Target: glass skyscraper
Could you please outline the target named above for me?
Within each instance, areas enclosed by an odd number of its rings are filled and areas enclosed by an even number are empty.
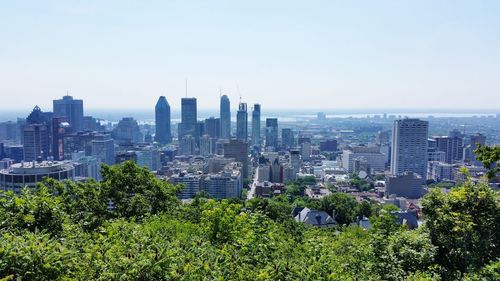
[[[245,103],[239,103],[239,108],[237,112],[237,132],[236,136],[238,140],[245,142],[247,142],[248,138],[248,121],[247,104]]]
[[[221,138],[226,139],[230,139],[231,137],[231,120],[230,103],[229,99],[226,94],[220,97],[220,122]]]
[[[171,129],[171,114],[170,107],[167,100],[166,100],[165,96],[160,96],[155,107],[155,125],[156,133],[155,137],[156,141],[162,144],[167,144],[172,142]]]
[[[196,138],[197,136],[197,98],[181,98],[181,122],[179,125],[179,139],[182,139],[185,135],[190,135]]]
[[[71,127],[71,130],[74,132],[82,131],[83,129],[84,118],[83,105],[83,100],[73,99],[74,98],[68,95],[58,100],[53,100],[53,113],[54,117],[66,117]]]
[[[260,146],[260,142],[261,128],[260,130],[261,124],[261,108],[260,104],[254,104],[254,107],[252,113],[252,144],[255,148],[256,147]]]

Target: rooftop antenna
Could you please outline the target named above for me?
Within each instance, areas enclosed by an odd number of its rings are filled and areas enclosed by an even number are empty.
[[[67,94],[66,92],[66,95],[69,96],[69,90],[66,90]]]
[[[221,86],[219,87],[220,97],[222,97],[222,91]]]
[[[187,93],[188,91],[187,86],[188,88],[187,80],[186,78],[185,83],[185,96],[187,99]]]
[[[239,96],[240,104],[242,100],[242,97],[239,86],[237,83],[237,89]]]

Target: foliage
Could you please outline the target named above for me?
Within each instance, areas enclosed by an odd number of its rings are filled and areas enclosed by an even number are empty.
[[[497,176],[500,172],[500,146],[486,146],[478,144],[478,148],[473,152],[477,155],[477,159],[483,163],[484,167],[488,169],[487,178],[492,179]]]
[[[362,179],[356,174],[354,173],[350,175],[350,177],[349,184],[353,187],[354,187],[361,191],[366,191],[370,190],[374,188],[374,184],[372,183],[370,183],[364,179]]]
[[[438,189],[434,189],[423,199],[423,210],[427,220],[426,225],[429,231],[432,243],[438,247],[437,262],[442,266],[452,271],[468,272],[476,270],[484,266],[490,261],[500,259],[500,197],[498,192],[492,190],[485,184],[475,185],[469,182],[463,186],[453,189],[446,195]]]
[[[47,180],[34,191],[26,189],[18,197],[11,193],[0,193],[0,280],[291,280],[499,280],[500,265],[498,261],[499,194],[482,185],[474,186],[470,184],[452,190],[448,196],[433,189],[424,201],[424,212],[429,226],[418,230],[408,230],[400,226],[391,212],[396,207],[389,205],[375,208],[368,202],[357,203],[353,197],[343,193],[335,193],[321,200],[314,200],[288,194],[269,199],[257,198],[244,202],[240,200],[214,200],[200,193],[190,204],[181,204],[176,197],[179,188],[161,180],[132,163],[103,168],[104,181],[76,183]],[[373,226],[369,231],[353,226],[344,226],[337,229],[322,229],[306,226],[293,220],[290,214],[292,207],[301,204],[334,212],[339,223],[348,225],[359,215],[369,216]],[[460,267],[467,268],[466,272],[460,272]]]
[[[347,225],[355,221],[357,215],[357,211],[360,207],[355,198],[345,193],[337,192],[324,197],[320,201],[320,209],[326,212],[333,217],[341,225]]]

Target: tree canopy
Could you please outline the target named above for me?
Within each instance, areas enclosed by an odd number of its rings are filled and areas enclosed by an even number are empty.
[[[255,198],[249,201],[233,200],[215,200],[201,194],[190,203],[182,204],[176,196],[181,188],[165,182],[132,162],[102,169],[102,182],[89,181],[76,183],[47,180],[34,191],[25,188],[18,197],[12,193],[0,193],[0,280],[263,280],[457,280],[499,280],[500,274],[499,249],[499,194],[484,185],[475,185],[468,183],[445,194],[433,189],[424,200],[424,213],[428,226],[415,230],[410,230],[397,224],[390,207],[374,206],[368,202],[358,203],[347,194],[335,193],[315,203],[298,196],[284,195],[269,199]],[[337,219],[346,225],[333,230],[310,227],[294,221],[290,213],[300,198],[304,204],[315,204],[326,211],[335,211]],[[373,227],[369,231],[349,224],[360,214],[371,217]]]

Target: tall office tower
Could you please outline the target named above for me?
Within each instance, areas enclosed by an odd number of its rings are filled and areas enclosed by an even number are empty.
[[[393,131],[392,135],[391,172],[394,175],[400,175],[406,172],[414,172],[421,176],[423,181],[426,181],[428,156],[427,152],[428,140],[428,122],[417,119],[402,119],[394,121]]]
[[[183,138],[184,136],[189,135],[193,136],[195,139],[197,136],[197,98],[181,98],[181,122],[179,125],[179,140]]]
[[[39,160],[39,158],[42,160],[46,160],[49,155],[49,130],[47,124],[29,124],[24,127],[23,135],[24,133],[24,161],[28,161]]]
[[[210,136],[212,138],[219,138],[220,136],[220,124],[221,122],[219,118],[209,117],[211,118],[205,119],[204,124],[204,134],[206,134]]]
[[[295,180],[297,176],[297,175],[300,171],[301,165],[301,155],[299,150],[295,149],[294,150],[290,150],[290,163],[289,163],[292,169],[292,172],[294,176],[293,179]]]
[[[244,142],[247,142],[248,138],[248,121],[247,104],[245,103],[239,103],[239,108],[237,112],[237,127],[236,138]]]
[[[266,121],[266,147],[271,147],[275,149],[275,151],[278,147],[278,119],[276,118],[267,118]]]
[[[254,104],[254,107],[252,113],[252,145],[255,147],[260,147],[260,142],[261,142],[260,138],[261,134],[261,105],[259,104]]]
[[[165,97],[166,96],[160,96],[156,104],[155,109],[155,128],[156,130],[155,139],[158,143],[163,144],[167,144],[172,142],[171,129],[171,114],[170,107]]]
[[[455,162],[463,160],[463,138],[460,132],[456,131],[451,131],[449,136],[445,136],[433,137],[436,141],[437,150],[445,153],[445,162],[451,164]]]
[[[246,142],[239,140],[234,140],[234,139],[229,141],[229,142],[224,144],[224,157],[227,158],[234,158],[236,161],[241,163],[243,168],[242,172],[243,178],[248,178],[249,172],[248,144]]]
[[[53,109],[54,117],[66,117],[74,133],[75,132],[82,131],[83,129],[84,112],[83,109],[83,100],[79,100],[75,99],[71,96],[68,95],[58,100],[53,100]]]
[[[1,143],[0,141],[0,159],[6,158],[5,157],[5,152],[4,143]]]
[[[103,163],[109,165],[115,164],[115,152],[114,141],[109,134],[99,134],[93,136],[93,140],[91,142],[91,155],[97,159],[99,163]]]
[[[64,160],[64,138],[67,133],[71,131],[71,129],[66,117],[56,117],[52,119],[52,155],[55,160]]]
[[[220,120],[221,126],[220,124],[221,136],[219,136],[223,139],[230,139],[231,137],[231,120],[230,103],[229,99],[226,94],[220,97]]]
[[[24,154],[23,159],[26,161],[38,160],[39,157],[45,161],[50,154],[50,141],[51,133],[50,135],[51,127],[52,113],[48,112],[42,112],[39,106],[35,106],[33,110],[26,119],[26,123],[23,127],[22,132],[22,138],[24,146]]]
[[[282,147],[285,149],[289,149],[295,146],[295,144],[293,132],[291,128],[283,128],[282,131]]]

